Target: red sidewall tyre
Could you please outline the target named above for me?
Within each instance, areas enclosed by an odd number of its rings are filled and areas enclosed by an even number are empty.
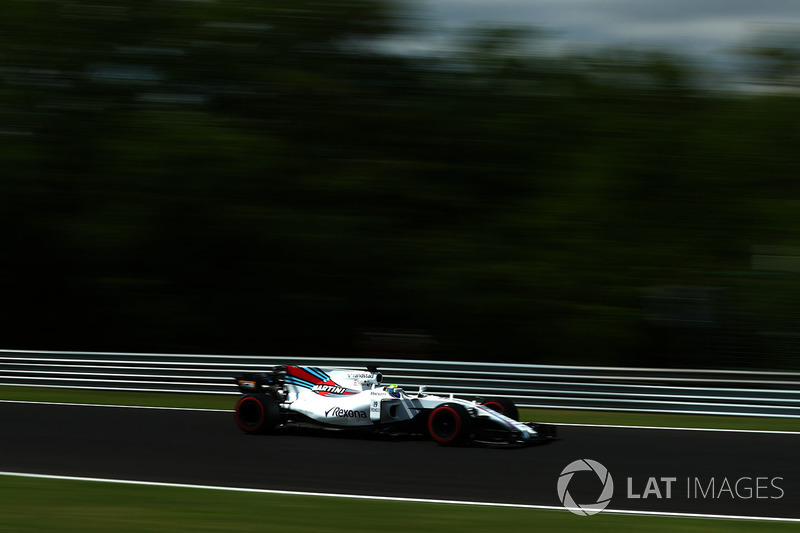
[[[438,443],[444,445],[454,445],[463,442],[469,435],[471,431],[471,419],[465,408],[458,404],[444,404],[434,409],[430,414],[428,418],[427,425],[430,436]]]
[[[238,427],[243,431],[247,433],[256,434],[266,433],[272,430],[278,424],[279,418],[279,408],[275,400],[266,395],[261,394],[245,395],[238,401],[235,410],[235,420]]]
[[[479,403],[484,406],[515,420],[519,420],[518,410],[513,401],[507,398],[487,398]]]
[[[498,412],[503,413],[505,412],[505,408],[502,404],[492,401],[482,404],[485,406],[489,408]]]

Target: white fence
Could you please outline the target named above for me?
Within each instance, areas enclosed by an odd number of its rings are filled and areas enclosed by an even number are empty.
[[[281,364],[295,364],[328,367],[362,369],[369,363],[377,364],[387,383],[395,383],[412,391],[420,385],[427,385],[431,392],[454,393],[457,397],[506,396],[522,407],[569,409],[783,417],[800,418],[800,373],[739,371],[565,366],[388,359],[286,358],[255,356],[65,352],[0,350],[0,385],[59,388],[218,394],[237,395],[238,391],[232,378],[238,373],[264,371]]]

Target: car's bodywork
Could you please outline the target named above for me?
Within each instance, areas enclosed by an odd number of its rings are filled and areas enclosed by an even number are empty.
[[[292,424],[310,424],[327,427],[376,430],[394,433],[427,434],[441,444],[448,445],[471,441],[505,444],[531,444],[552,439],[556,433],[552,426],[517,421],[517,408],[506,397],[469,400],[427,394],[422,386],[417,393],[409,393],[394,385],[385,385],[381,374],[374,366],[365,370],[325,369],[317,367],[284,365],[267,372],[243,374],[235,378],[242,395],[236,406],[235,422],[245,433],[266,433],[280,426]]]

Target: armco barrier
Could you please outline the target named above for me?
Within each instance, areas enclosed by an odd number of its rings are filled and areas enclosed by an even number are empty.
[[[453,393],[456,397],[507,396],[523,407],[782,417],[800,418],[800,373],[566,366],[383,359],[303,358],[215,355],[108,353],[0,350],[0,385],[85,389],[221,394],[238,395],[231,376],[244,371],[263,371],[280,364],[295,364],[325,367],[363,369],[368,362],[377,364],[387,383],[395,383],[412,391],[422,384],[432,393]]]

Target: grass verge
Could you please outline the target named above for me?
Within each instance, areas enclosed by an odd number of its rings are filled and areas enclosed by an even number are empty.
[[[520,413],[522,420],[555,423],[600,424],[615,425],[759,430],[786,431],[800,431],[800,420],[784,418],[658,414],[642,413],[521,408]],[[0,386],[0,400],[37,401],[64,403],[75,403],[218,409],[233,409],[237,395],[220,395],[105,391],[5,386]]]
[[[731,520],[601,514],[590,517],[578,517],[564,510],[545,510],[464,506],[448,504],[356,500],[322,497],[228,492],[219,490],[131,485],[82,481],[24,478],[0,475],[0,531],[27,532],[52,531],[67,532],[112,531],[116,533],[135,532],[215,531],[260,532],[274,530],[297,532],[372,532],[390,527],[392,531],[458,531],[463,533],[494,531],[590,531],[597,533],[631,530],[654,533],[680,531],[727,532],[788,532],[797,530],[797,523],[739,521]]]
[[[65,389],[11,386],[0,386],[0,400],[35,401],[62,403],[69,403],[142,406],[217,409],[233,409],[238,395],[191,394],[179,393],[162,393],[150,392]]]

